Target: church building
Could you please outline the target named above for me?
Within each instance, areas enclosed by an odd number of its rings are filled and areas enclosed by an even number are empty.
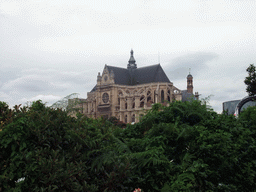
[[[162,103],[168,106],[168,102],[172,102],[173,100],[184,101],[191,99],[198,99],[199,96],[197,92],[193,95],[193,78],[190,73],[187,77],[187,90],[181,90],[174,86],[163,70],[160,64],[137,68],[137,65],[133,55],[133,49],[130,53],[130,58],[127,65],[127,68],[123,68],[106,65],[105,66],[102,74],[98,73],[97,79],[97,83],[91,91],[87,93],[87,99],[80,99],[82,102],[79,107],[82,108],[81,112],[88,117],[96,118],[100,117],[109,118],[113,116],[126,123],[139,122],[140,117],[144,115],[146,111],[150,109],[154,103]]]

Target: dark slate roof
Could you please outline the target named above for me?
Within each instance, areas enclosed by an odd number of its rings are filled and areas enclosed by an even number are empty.
[[[155,82],[165,82],[170,83],[170,81],[163,70],[160,64],[155,64],[157,65],[152,65],[150,66],[133,69],[129,69],[111,66],[106,65],[107,68],[109,72],[113,71],[115,84],[124,85],[133,85],[150,83]],[[96,90],[96,86],[90,91],[93,92]]]
[[[90,92],[92,92],[96,91],[97,88],[95,87],[97,86],[96,84]]]
[[[186,90],[182,90],[182,102],[186,101],[190,101],[191,99],[195,99],[195,98],[194,94],[186,92],[188,91]]]
[[[129,85],[130,80],[130,76],[129,72],[126,68],[122,68],[110,66],[107,66],[107,67],[110,73],[112,70],[114,74],[114,78],[115,84],[125,85]]]
[[[114,76],[115,84],[128,85],[132,85],[149,83],[156,82],[165,82],[170,83],[170,81],[168,78],[159,63],[158,65],[154,65],[140,68],[134,69],[133,68],[130,72],[128,69],[110,66],[107,66],[109,71],[113,70],[114,74]]]
[[[134,70],[134,78],[136,83],[138,84],[142,84],[156,82],[165,82],[170,83],[170,81],[168,78],[160,65],[161,64],[157,64],[157,65],[148,66],[146,67],[138,68]]]

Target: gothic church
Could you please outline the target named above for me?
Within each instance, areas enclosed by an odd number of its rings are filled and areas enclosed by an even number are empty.
[[[97,78],[97,83],[91,91],[87,93],[87,99],[80,99],[80,101],[84,101],[79,105],[82,109],[82,113],[89,117],[96,118],[100,117],[109,118],[113,116],[126,123],[139,122],[140,117],[144,115],[146,111],[150,109],[154,103],[163,103],[164,105],[168,105],[167,101],[172,102],[174,99],[180,101],[185,101],[191,98],[198,99],[199,96],[197,92],[193,95],[193,78],[190,73],[187,77],[187,90],[181,90],[174,86],[167,77],[160,64],[153,65],[145,67],[137,68],[137,65],[133,55],[133,50],[131,50],[127,68],[123,68],[105,65],[102,75],[99,72]]]

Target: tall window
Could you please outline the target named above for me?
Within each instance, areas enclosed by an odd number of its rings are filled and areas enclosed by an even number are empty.
[[[167,98],[170,103],[170,90],[168,90],[168,92],[167,96],[168,94]]]
[[[127,115],[125,115],[125,123],[127,123]]]
[[[133,114],[132,117],[132,122],[135,122],[135,114]]]
[[[163,104],[164,100],[164,90],[162,90],[161,93],[161,101]]]

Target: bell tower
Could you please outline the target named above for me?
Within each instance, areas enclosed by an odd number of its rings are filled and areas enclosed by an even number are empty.
[[[137,65],[133,55],[133,50],[131,50],[130,55],[131,53],[129,61],[127,62],[129,62],[127,66],[127,69],[136,69],[137,67]]]
[[[189,75],[187,77],[187,91],[188,93],[192,93],[193,95],[193,77],[190,73],[190,68],[189,70]]]

